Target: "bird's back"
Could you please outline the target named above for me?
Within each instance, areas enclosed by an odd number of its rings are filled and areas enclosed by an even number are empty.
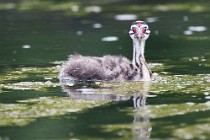
[[[129,76],[130,70],[129,72],[131,62],[126,58],[121,56],[112,56],[108,55],[101,57],[92,57],[77,55],[72,55],[74,56],[70,56],[67,62],[63,64],[63,65],[60,71],[59,77],[60,79],[65,78],[71,78],[75,80],[95,80],[114,81],[122,81],[127,80],[129,79],[128,74]]]

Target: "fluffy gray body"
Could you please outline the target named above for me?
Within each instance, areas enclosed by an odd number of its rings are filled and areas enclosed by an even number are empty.
[[[146,62],[142,60],[142,65],[138,66],[142,68],[136,68],[127,58],[120,56],[112,56],[108,55],[101,57],[93,57],[77,55],[74,55],[69,57],[68,61],[62,65],[59,76],[60,79],[65,78],[69,78],[73,80],[91,80],[116,81],[126,81],[130,80],[134,81],[138,81],[142,80],[144,76],[142,70],[144,69],[148,69],[148,70],[147,74],[151,74],[149,69],[148,68],[144,68]]]

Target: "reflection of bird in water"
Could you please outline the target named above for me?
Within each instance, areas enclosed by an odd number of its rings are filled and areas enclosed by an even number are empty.
[[[101,101],[125,101],[130,99],[132,97],[128,96],[115,94],[99,92],[93,88],[86,88],[84,87],[75,89],[70,86],[64,85],[63,84],[62,88],[65,93],[66,91],[69,96],[70,97],[74,99],[90,100]]]
[[[76,88],[72,88],[71,86],[63,85],[62,86],[63,91],[68,93],[69,97],[74,99],[98,101],[132,101],[134,106],[134,111],[133,118],[134,116],[132,128],[131,130],[133,135],[134,140],[135,139],[149,139],[152,131],[152,127],[149,118],[149,112],[150,112],[147,107],[146,104],[147,97],[154,97],[148,94],[150,87],[150,82],[139,82],[140,86],[135,89],[132,90],[133,94],[133,96],[128,95],[124,94],[124,95],[119,94],[115,94],[107,89],[106,89],[104,93],[103,90],[98,91],[97,88],[84,87]],[[113,90],[112,88],[109,90]]]
[[[135,81],[150,81],[151,79],[151,71],[147,64],[145,60],[144,53],[146,39],[149,37],[150,33],[149,27],[148,26],[145,22],[141,21],[137,21],[133,23],[132,24],[130,28],[129,34],[133,41],[133,59],[131,63],[127,58],[120,56],[111,56],[109,55],[101,57],[93,57],[77,55],[70,56],[70,57],[67,62],[62,65],[59,76],[60,80],[65,79],[85,81],[89,81],[89,80],[93,81],[97,80],[108,81],[124,81],[128,80]]]
[[[135,138],[141,138],[145,139],[150,138],[151,130],[152,132],[152,127],[150,123],[149,117],[146,115],[148,115],[147,113],[146,102],[147,97],[144,95],[139,95],[141,96],[133,97],[133,100],[135,111],[133,123],[134,123],[132,130],[134,139]]]
[[[133,97],[133,100],[134,108],[137,108],[142,107],[146,105],[146,99],[147,97],[143,95],[141,96]]]

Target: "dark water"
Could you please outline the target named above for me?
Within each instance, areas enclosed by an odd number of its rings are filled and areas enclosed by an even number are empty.
[[[209,32],[210,18],[209,1],[205,0],[179,1],[174,2],[160,1],[142,1],[106,0],[98,1],[92,0],[88,1],[48,0],[44,1],[30,0],[7,1],[1,0],[0,5],[0,102],[0,140],[15,139],[136,139],[209,139],[210,123],[210,95],[210,74],[209,70],[210,64],[210,36]],[[122,55],[132,59],[132,42],[128,35],[128,30],[131,22],[138,19],[147,21],[152,32],[146,44],[146,59],[151,65],[154,72],[158,75],[149,86],[144,83],[104,83],[101,87],[69,89],[60,85],[57,78],[60,62],[66,60],[69,54],[79,53],[83,55],[100,56],[107,54],[116,55]]]

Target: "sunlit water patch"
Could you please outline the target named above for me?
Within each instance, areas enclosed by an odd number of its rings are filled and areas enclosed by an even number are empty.
[[[95,23],[91,26],[94,28],[98,29],[103,27],[104,26],[100,23]]]
[[[109,36],[101,38],[101,41],[108,42],[118,41],[119,38],[115,36]]]
[[[203,26],[190,26],[187,28],[189,29],[183,32],[185,36],[186,35],[191,35],[195,33],[193,32],[203,32],[207,30],[207,27]]]
[[[83,35],[83,31],[76,31],[76,35],[80,36]]]
[[[28,44],[22,46],[23,49],[27,49],[31,48],[31,45],[26,45]]]
[[[207,27],[203,26],[190,26],[189,25],[188,30],[196,32],[202,32],[207,30]]]
[[[122,20],[126,21],[133,20],[137,20],[137,16],[133,14],[120,14],[115,16],[115,20],[116,20],[124,21]]]
[[[146,21],[146,22],[150,23],[157,22],[159,20],[158,17],[149,17],[145,19]]]

